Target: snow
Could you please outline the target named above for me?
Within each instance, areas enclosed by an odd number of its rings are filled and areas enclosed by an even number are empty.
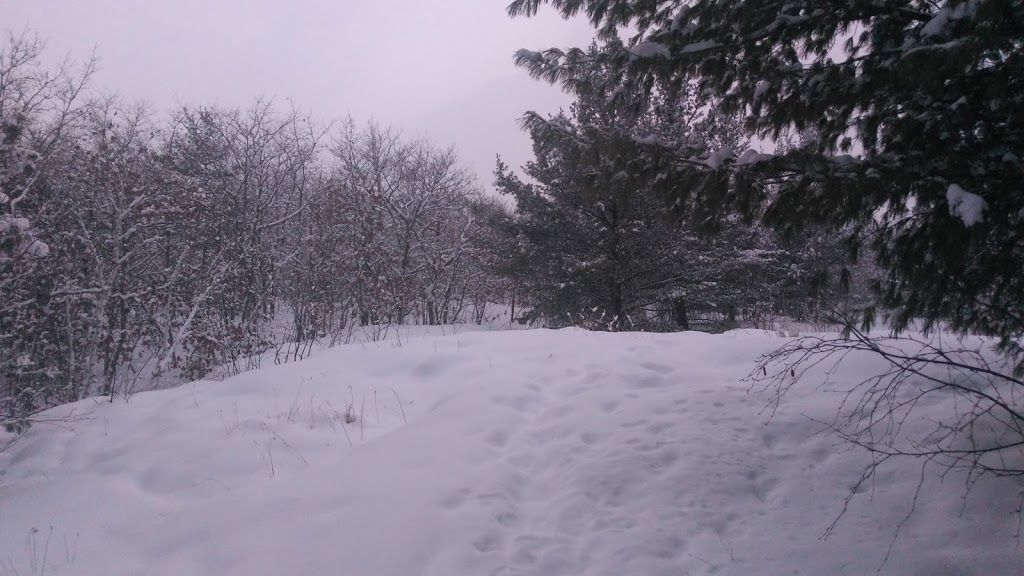
[[[670,29],[673,31],[677,31],[681,29],[688,18],[690,10],[690,6],[687,4],[683,4],[678,10],[672,21]]]
[[[670,50],[663,44],[656,42],[642,42],[630,48],[630,53],[635,56],[643,58],[651,58],[655,57],[670,58],[671,54]]]
[[[930,20],[921,28],[920,35],[923,38],[936,37],[945,37],[949,36],[951,23],[967,18],[974,18],[981,0],[967,0],[957,2],[951,1],[945,6],[936,11]]]
[[[709,50],[718,47],[718,42],[710,40],[702,41],[689,44],[683,47],[680,52],[684,54]]]
[[[22,232],[30,228],[28,221],[26,219],[9,215],[0,215],[0,235],[7,234],[13,230],[14,233]]]
[[[857,157],[847,154],[838,155],[829,157],[828,156],[828,160],[837,165],[842,166],[849,166],[854,165],[860,163],[860,161]]]
[[[634,136],[634,141],[639,144],[644,145],[659,145],[663,146],[667,144],[666,140],[660,136],[654,133],[641,136]]]
[[[923,26],[920,33],[923,38],[934,36],[944,36],[951,19],[952,13],[952,9],[948,7],[943,7],[937,11],[933,17]]]
[[[4,215],[0,215],[0,236],[9,234],[22,235],[18,240],[15,252],[19,254],[24,254],[32,257],[41,258],[46,256],[49,252],[49,246],[43,242],[35,239],[26,233],[31,229],[31,224],[29,220],[23,217],[18,217],[8,214]]]
[[[733,158],[735,154],[733,149],[727,146],[718,149],[711,152],[708,157],[704,162],[708,166],[714,169],[718,168],[728,159]]]
[[[828,539],[819,538],[841,509],[868,458],[820,432],[843,396],[811,385],[788,397],[770,420],[764,408],[771,398],[751,393],[741,380],[758,356],[787,341],[767,332],[623,334],[539,330],[450,334],[446,336],[363,343],[326,350],[302,362],[135,396],[128,403],[87,401],[56,409],[48,417],[73,412],[87,418],[65,427],[37,425],[0,456],[0,573],[63,575],[229,575],[336,574],[369,575],[696,575],[869,574],[880,567],[898,523],[907,517],[920,476],[920,462],[902,461],[885,466],[872,489],[853,496],[849,510]],[[942,483],[930,475],[910,517],[903,526],[881,574],[1012,574],[1024,563],[1015,545],[1017,484],[1007,479],[981,478],[963,501],[963,478],[953,472]],[[855,382],[879,368],[868,359],[854,358],[829,375],[831,388]]]
[[[966,191],[957,184],[951,184],[948,188],[946,194],[946,198],[949,205],[950,214],[961,219],[965,226],[969,227],[981,222],[984,220],[983,212],[988,208],[986,201],[981,197],[977,195]]]
[[[748,149],[736,160],[736,165],[748,165],[770,160],[776,157],[772,154],[761,153],[753,149]]]
[[[537,59],[541,58],[540,52],[533,51],[526,49],[518,49],[515,53],[515,58],[523,60]]]
[[[46,257],[49,253],[49,246],[45,243],[41,241],[33,239],[25,249],[25,253],[31,257],[40,258]]]
[[[753,96],[755,100],[759,98],[767,92],[771,87],[771,83],[765,80],[761,80],[756,84],[755,89]]]

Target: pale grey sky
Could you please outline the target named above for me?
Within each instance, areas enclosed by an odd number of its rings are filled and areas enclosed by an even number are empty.
[[[511,64],[515,49],[588,44],[592,34],[585,20],[564,21],[548,10],[531,19],[510,19],[504,13],[505,0],[0,0],[0,28],[34,30],[48,40],[47,56],[56,59],[69,52],[83,59],[95,49],[101,61],[95,87],[148,101],[161,111],[173,108],[177,102],[245,107],[257,94],[291,100],[324,121],[350,114],[360,122],[371,119],[403,129],[409,135],[428,135],[439,145],[455,144],[463,157],[481,176],[481,183],[489,189],[496,152],[516,167],[530,158],[530,139],[519,130],[515,120],[526,110],[553,112],[571,100],[556,88],[534,80]]]

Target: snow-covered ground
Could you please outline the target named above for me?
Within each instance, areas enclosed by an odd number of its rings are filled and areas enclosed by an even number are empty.
[[[55,417],[72,410],[88,418],[65,427],[38,425],[0,456],[0,575],[244,575],[337,574],[359,576],[418,575],[820,575],[876,573],[899,524],[907,517],[920,476],[920,463],[906,460],[884,468],[873,485],[853,498],[849,510],[827,540],[820,537],[840,511],[867,458],[821,433],[815,420],[831,417],[840,398],[808,384],[791,393],[770,422],[762,410],[767,402],[741,382],[758,356],[785,341],[767,332],[652,335],[539,330],[451,333],[356,344],[318,352],[303,362],[269,367],[228,379],[136,395],[127,403],[83,402],[54,410]],[[964,484],[954,475],[941,482],[929,475],[910,519],[905,522],[881,573],[929,576],[1022,574],[1024,553],[1016,547],[1018,485],[1006,479],[982,479],[963,501]],[[853,361],[832,382],[855,381],[874,366]]]

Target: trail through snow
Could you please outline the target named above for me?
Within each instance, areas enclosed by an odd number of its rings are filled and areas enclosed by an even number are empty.
[[[568,330],[477,333],[335,348],[296,364],[278,366],[228,379],[136,395],[128,404],[84,402],[68,407],[90,417],[67,428],[37,426],[0,457],[0,574],[280,575],[285,574],[404,575],[535,575],[868,574],[878,570],[898,524],[906,518],[920,475],[919,463],[908,461],[884,468],[873,488],[855,496],[846,515],[828,540],[819,538],[838,513],[867,460],[863,453],[838,444],[814,420],[829,418],[839,399],[808,384],[787,399],[771,421],[763,411],[766,402],[741,382],[757,357],[783,342],[764,333],[602,334]],[[1017,485],[1008,480],[982,479],[964,503],[962,483],[929,476],[914,513],[904,525],[882,574],[937,575],[1021,573],[1024,557],[1015,547]],[[873,367],[866,360],[844,377],[851,382]]]

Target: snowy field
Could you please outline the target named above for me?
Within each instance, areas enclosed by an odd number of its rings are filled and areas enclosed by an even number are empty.
[[[770,421],[763,409],[768,401],[741,382],[758,356],[786,342],[774,334],[742,330],[725,334],[607,334],[576,331],[449,332],[349,345],[316,353],[303,362],[265,368],[219,382],[200,382],[134,396],[128,403],[83,402],[53,410],[54,417],[72,411],[84,419],[65,427],[38,425],[0,456],[0,575],[428,575],[871,575],[881,567],[897,527],[907,517],[921,474],[920,462],[902,461],[884,468],[875,481],[853,497],[848,511],[827,539],[822,539],[867,462],[866,454],[839,444],[814,422],[833,415],[840,396],[806,384],[793,392]],[[929,474],[913,513],[904,524],[880,573],[924,576],[1024,574],[1024,550],[1016,549],[1018,485],[1009,480],[982,479],[964,500],[964,481],[951,474],[942,482]],[[878,367],[867,360],[848,363],[834,383],[858,381]]]

